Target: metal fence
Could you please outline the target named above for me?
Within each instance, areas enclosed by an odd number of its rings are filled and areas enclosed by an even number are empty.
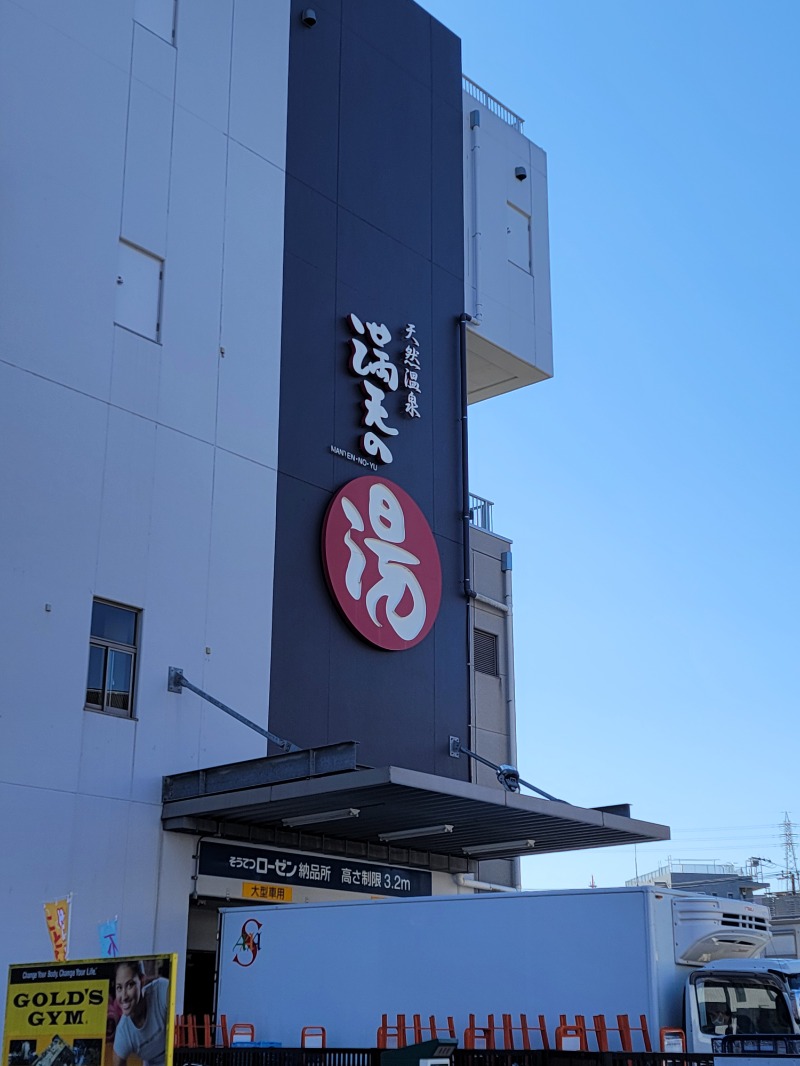
[[[716,1055],[729,1055],[753,1057],[760,1055],[800,1057],[800,1037],[765,1034],[765,1035],[757,1034],[753,1035],[734,1035],[712,1038],[712,1049]]]
[[[590,1051],[564,1051],[546,1049],[542,1050],[456,1050],[453,1059],[453,1066],[714,1066],[713,1056],[664,1053],[615,1051],[608,1052]]]
[[[453,1066],[714,1066],[714,1056],[662,1053],[616,1051],[612,1052],[582,1052],[543,1050],[476,1050],[456,1049],[452,1060]],[[252,1046],[227,1048],[175,1048],[173,1056],[173,1066],[380,1066],[382,1051],[378,1049],[317,1049],[261,1048]]]
[[[470,523],[475,526],[488,532],[492,532],[493,514],[493,502],[474,494],[470,493],[469,498],[469,509]]]
[[[377,1049],[363,1049],[261,1048],[254,1046],[227,1048],[175,1048],[173,1054],[173,1066],[380,1066],[381,1051]]]
[[[463,90],[473,97],[495,115],[521,133],[524,127],[524,119],[512,111],[476,83],[462,74],[462,84]]]

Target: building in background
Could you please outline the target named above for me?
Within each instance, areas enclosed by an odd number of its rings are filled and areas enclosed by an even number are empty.
[[[759,899],[770,908],[772,929],[772,941],[768,954],[777,957],[800,958],[800,894],[795,891],[769,893]]]
[[[515,762],[510,542],[491,531],[488,501],[468,496],[466,406],[552,374],[545,156],[522,132],[520,119],[462,76],[458,39],[411,0],[320,0],[311,14],[296,0],[119,0],[0,0],[3,231],[0,420],[4,437],[2,638],[0,965],[52,958],[42,903],[69,899],[69,957],[96,957],[111,922],[122,954],[178,952],[185,963],[185,1009],[211,1006],[217,908],[222,904],[458,892],[513,884],[518,855],[666,838],[665,827],[631,820],[626,807],[584,808],[504,789],[492,766]]]
[[[728,863],[685,863],[677,861],[672,861],[650,873],[644,874],[625,882],[627,886],[642,885],[651,885],[702,893],[725,898],[765,902],[763,896],[755,897],[755,892],[762,892],[769,887],[768,883],[758,881],[747,871]]]

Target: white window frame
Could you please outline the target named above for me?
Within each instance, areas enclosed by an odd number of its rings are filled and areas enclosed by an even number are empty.
[[[141,610],[136,608],[100,597],[93,597],[92,608],[99,603],[126,611],[134,615],[134,643],[130,645],[110,640],[92,633],[90,624],[90,661],[87,667],[87,682],[84,706],[85,710],[121,718],[135,719],[136,678],[141,626]],[[109,652],[115,651],[123,653],[131,656],[130,683],[128,698],[128,705],[126,709],[116,708],[109,702]],[[88,701],[89,685],[89,669],[91,665],[91,656],[93,647],[103,649],[104,653],[102,676],[101,698],[100,703],[93,703]]]

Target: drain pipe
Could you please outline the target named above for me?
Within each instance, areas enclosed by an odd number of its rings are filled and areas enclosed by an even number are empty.
[[[192,856],[194,863],[194,873],[192,876],[193,886],[193,891],[191,897],[195,902],[199,899],[198,886],[199,874],[200,852],[200,845],[203,838],[201,834],[196,837],[195,851]]]
[[[506,673],[507,682],[506,699],[507,718],[509,735],[509,760],[513,765],[517,765],[516,719],[515,698],[515,686],[513,632],[513,607],[511,581],[512,561],[512,554],[510,550],[501,554],[501,569],[503,580],[505,631]]]
[[[480,110],[476,109],[470,112],[470,122],[472,197],[472,246],[474,297],[474,314],[471,318],[476,325],[481,325],[483,309],[481,299],[481,291],[480,282],[481,278],[480,247],[481,239],[478,180],[479,176],[479,167],[480,145],[479,139],[480,119]]]
[[[475,880],[472,875],[460,873],[452,875],[455,882],[459,887],[471,888],[486,892],[502,892],[506,893],[519,891],[519,887],[513,887],[496,883]]]
[[[464,311],[458,319],[459,330],[460,390],[460,436],[462,484],[462,548],[463,586],[466,603],[466,657],[468,704],[468,723],[470,744],[473,740],[474,675],[472,657],[472,616],[475,593],[472,583],[471,550],[470,541],[470,509],[468,443],[468,388],[467,365],[467,324],[473,317]],[[474,780],[471,763],[468,770],[468,780]]]
[[[476,596],[472,584],[470,544],[470,503],[468,449],[468,390],[467,367],[467,323],[475,320],[469,314],[463,313],[459,319],[460,396],[460,433],[462,485],[463,573],[464,592],[470,602]]]
[[[512,555],[511,551],[501,553],[500,561],[503,583],[504,602],[499,601],[479,593],[475,593],[474,602],[488,606],[503,615],[506,685],[506,711],[508,738],[508,762],[516,767],[517,760],[514,659],[513,646],[513,607],[511,585]],[[517,890],[521,889],[521,863],[517,858],[512,860],[514,884]]]
[[[517,766],[517,745],[516,722],[514,653],[513,640],[513,609],[511,576],[512,568],[512,554],[510,550],[501,554],[501,567],[505,608],[504,616],[505,622],[506,680],[506,703],[510,762]],[[513,880],[518,891],[522,889],[521,866],[520,857],[512,859]]]

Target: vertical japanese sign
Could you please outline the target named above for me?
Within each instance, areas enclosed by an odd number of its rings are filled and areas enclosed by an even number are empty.
[[[408,322],[405,327],[404,336],[406,343],[403,355],[404,369],[404,386],[406,390],[405,414],[410,418],[421,417],[418,399],[421,393],[420,372],[421,374],[420,350],[419,341],[416,335],[416,325]]]
[[[171,1066],[172,1058],[177,955],[78,961],[56,965],[48,963],[10,966],[1,1062],[25,1066],[109,1066],[121,1062],[129,1066]]]
[[[394,460],[387,438],[397,437],[398,429],[389,424],[390,415],[384,404],[387,392],[396,392],[399,383],[398,370],[390,358],[386,346],[392,339],[391,333],[384,323],[370,322],[364,323],[353,313],[347,317],[351,332],[349,367],[352,373],[360,378],[364,394],[362,417],[363,434],[360,439],[360,451],[387,465]]]
[[[44,904],[45,919],[49,935],[52,943],[55,961],[66,961],[68,957],[69,931],[69,915],[71,900],[71,895],[62,899]]]
[[[360,380],[363,395],[361,407],[361,425],[363,430],[358,446],[361,456],[335,445],[331,445],[331,451],[377,470],[377,463],[390,464],[394,461],[393,451],[399,431],[396,425],[392,424],[392,408],[397,410],[398,404],[390,405],[391,393],[397,393],[401,386],[406,390],[401,409],[409,419],[421,418],[419,399],[421,394],[420,371],[420,346],[414,323],[406,323],[403,332],[403,348],[398,357],[402,359],[403,375],[401,379],[398,367],[392,360],[390,346],[393,335],[385,323],[374,321],[363,322],[357,315],[351,313],[346,317],[350,333],[348,365],[351,373]]]

